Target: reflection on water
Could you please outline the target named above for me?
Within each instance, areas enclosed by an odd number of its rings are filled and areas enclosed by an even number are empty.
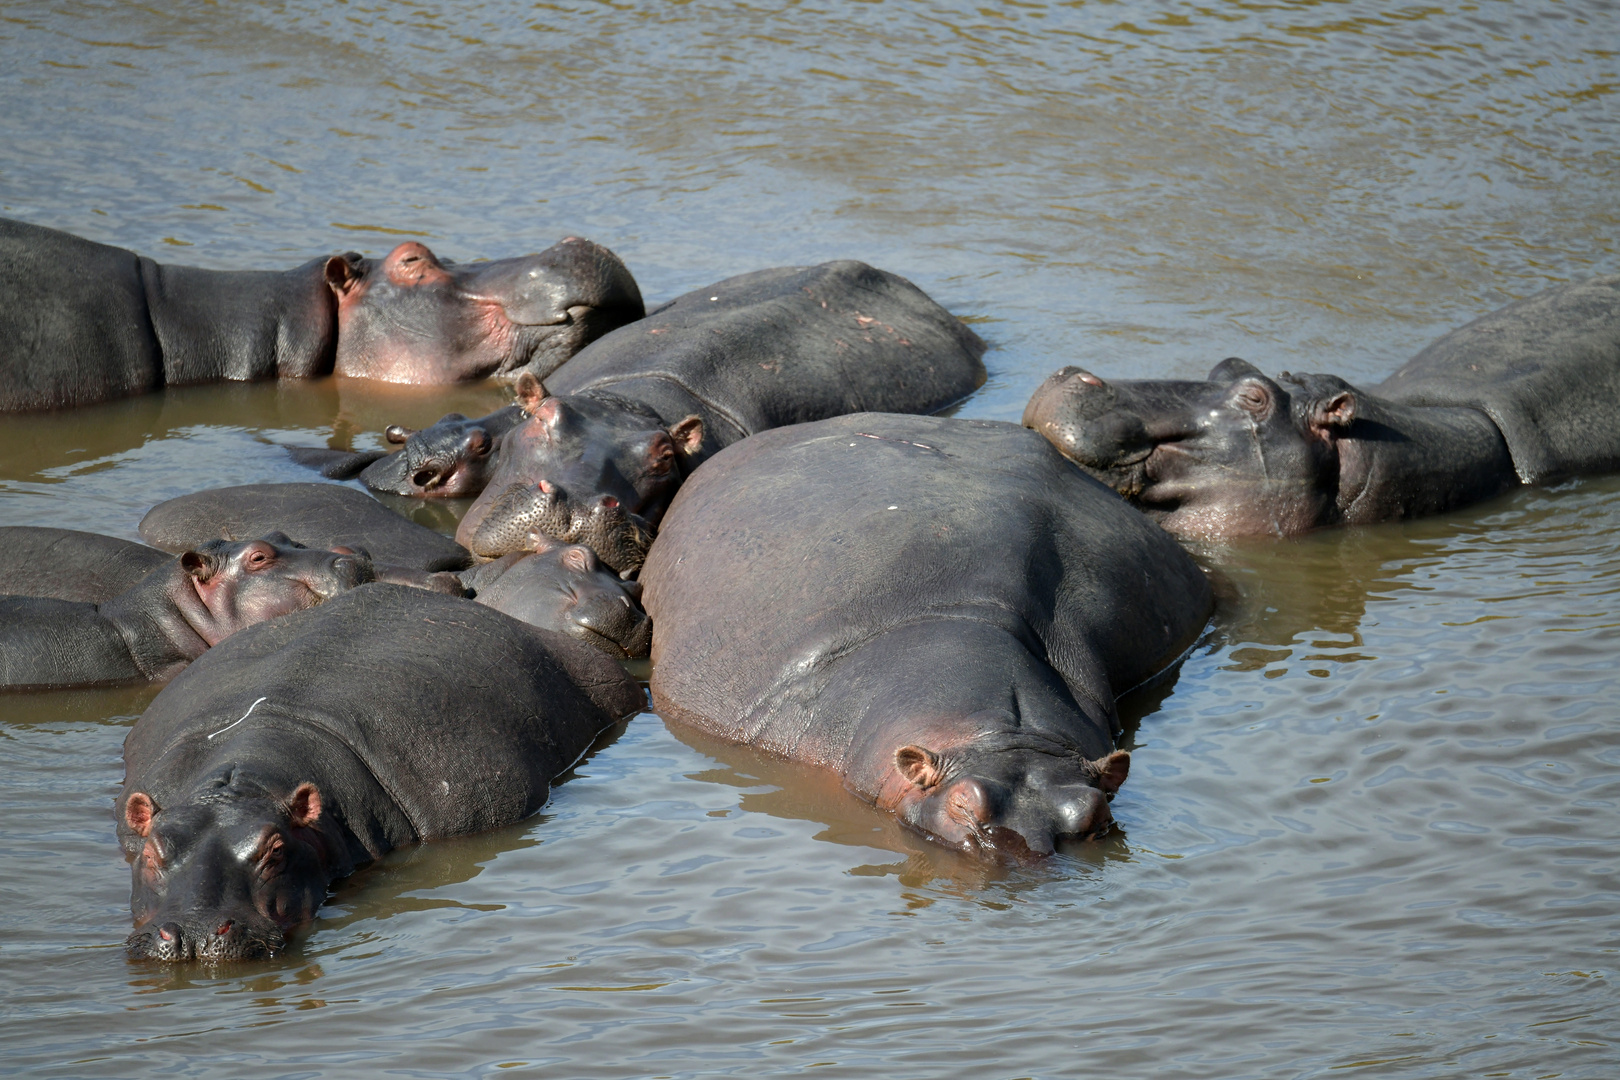
[[[496,833],[395,853],[343,883],[294,951],[255,967],[157,969],[124,960],[129,878],[110,821],[123,738],[151,688],[12,696],[0,701],[0,1035],[8,1067],[33,1075],[477,1074],[938,1076],[1608,1076],[1616,1059],[1614,816],[1620,801],[1616,598],[1620,591],[1620,478],[1526,491],[1438,519],[1198,550],[1229,591],[1211,631],[1172,675],[1121,700],[1133,773],[1113,806],[1122,830],[1034,867],[983,867],[924,843],[821,776],[638,717],[558,788],[544,815]],[[378,255],[408,237],[458,260],[519,254],[581,232],[623,255],[652,302],[754,268],[855,256],[908,276],[991,339],[989,382],[958,414],[1012,420],[1046,373],[1074,361],[1110,377],[1200,375],[1223,356],[1374,383],[1444,329],[1557,280],[1617,269],[1614,15],[1605,4],[1440,3],[1377,11],[1331,2],[953,4],[915,0],[837,6],[185,3],[10,4],[0,15],[0,212],[198,266],[275,268],[348,247]],[[52,524],[128,536],[152,502],[217,484],[311,479],[277,444],[375,447],[381,427],[498,407],[499,387],[422,391],[332,381],[192,388],[70,413],[0,419],[0,524]],[[419,511],[449,530],[458,506]]]

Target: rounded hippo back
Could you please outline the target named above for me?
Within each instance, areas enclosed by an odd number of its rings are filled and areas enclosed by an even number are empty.
[[[163,550],[109,536],[73,530],[42,527],[14,526],[0,528],[0,594],[13,594],[99,604],[130,589],[155,568],[171,560],[171,555]]]

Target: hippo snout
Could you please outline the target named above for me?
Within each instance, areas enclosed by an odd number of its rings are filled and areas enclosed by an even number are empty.
[[[134,932],[126,939],[126,951],[131,959],[165,962],[251,960],[274,956],[285,944],[283,934],[275,926],[256,926],[242,920],[221,916],[200,926],[187,926],[176,920],[156,921]]]

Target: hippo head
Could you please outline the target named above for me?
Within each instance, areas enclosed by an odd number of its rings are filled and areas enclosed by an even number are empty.
[[[1052,855],[1058,840],[1096,838],[1108,833],[1113,823],[1108,800],[1128,778],[1130,753],[1117,750],[1096,761],[1031,733],[1002,733],[985,736],[968,744],[940,751],[912,743],[896,749],[889,797],[902,821],[933,839],[972,854],[1017,859]]]
[[[325,267],[326,281],[337,298],[338,334],[336,374],[414,384],[443,384],[495,375],[514,376],[525,369],[546,375],[594,338],[645,314],[638,287],[624,264],[605,247],[571,236],[537,255],[464,265],[443,262],[421,243],[405,242],[378,261],[351,253],[330,258]]]
[[[1048,378],[1036,391],[1024,413],[1023,424],[1040,432],[1071,460],[1153,514],[1169,532],[1194,537],[1298,533],[1322,523],[1333,510],[1338,477],[1337,442],[1352,426],[1358,409],[1354,389],[1333,376],[1283,374],[1275,381],[1240,359],[1230,358],[1215,366],[1207,381],[1131,380],[1109,383],[1080,368],[1066,367]]]
[[[328,845],[316,827],[322,815],[322,798],[314,783],[302,783],[281,799],[225,771],[180,805],[160,809],[148,793],[135,790],[124,801],[120,831],[133,856],[131,905],[135,928],[125,944],[132,958],[166,961],[259,959],[281,952],[289,930],[312,919],[326,895]]]
[[[457,532],[457,539],[477,556],[491,558],[523,548],[532,529],[558,540],[587,544],[605,564],[625,574],[640,567],[656,525],[703,447],[704,424],[695,414],[669,427],[644,405],[601,393],[551,397],[538,380],[524,375],[516,386],[519,403],[531,417],[505,437],[500,461],[483,495],[470,507]]]
[[[211,646],[247,626],[308,608],[377,577],[369,556],[348,547],[326,551],[306,548],[279,532],[251,541],[211,541],[181,555],[179,562],[196,602],[190,602],[182,593],[181,606],[194,630]]]
[[[385,440],[401,450],[369,465],[358,476],[369,488],[417,498],[448,498],[474,496],[486,487],[497,459],[496,451],[504,434],[525,416],[515,405],[483,418],[471,419],[459,413],[448,414],[427,428],[414,430],[395,424],[385,429]]]
[[[604,569],[592,549],[584,545],[561,543],[534,530],[527,540],[534,554],[505,556],[499,561],[508,564],[493,585],[477,590],[478,601],[541,628],[560,631],[618,658],[645,657],[649,652],[652,626],[639,604],[641,585],[635,581],[627,581]]]

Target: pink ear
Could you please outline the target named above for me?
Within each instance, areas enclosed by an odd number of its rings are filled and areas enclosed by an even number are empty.
[[[320,817],[322,810],[322,799],[316,786],[309,782],[304,782],[297,787],[288,801],[289,822],[296,827],[307,827],[313,825]]]
[[[125,803],[124,813],[125,821],[129,828],[143,838],[149,835],[153,817],[157,811],[154,803],[146,793],[137,791],[129,795]]]
[[[914,786],[925,789],[937,786],[944,775],[937,755],[925,748],[914,745],[907,745],[899,748],[895,753],[895,765],[900,774]]]
[[[1130,765],[1130,755],[1128,751],[1116,750],[1105,757],[1092,762],[1097,771],[1097,780],[1099,788],[1107,794],[1114,794],[1127,779]]]
[[[214,575],[214,569],[213,560],[205,554],[195,551],[188,551],[181,555],[180,563],[183,569],[191,576],[201,582],[206,582]]]
[[[1357,399],[1352,391],[1343,391],[1330,398],[1312,402],[1310,421],[1313,429],[1319,436],[1327,436],[1331,430],[1344,431],[1353,424],[1357,411]]]
[[[517,403],[527,413],[532,416],[537,406],[548,394],[541,381],[531,372],[525,371],[517,379],[514,388]]]
[[[698,416],[690,415],[669,429],[669,434],[681,454],[688,456],[696,454],[701,446],[704,434],[703,420]]]
[[[346,256],[334,256],[328,259],[324,269],[324,275],[327,283],[334,293],[340,297],[348,295],[361,278],[357,271]]]

